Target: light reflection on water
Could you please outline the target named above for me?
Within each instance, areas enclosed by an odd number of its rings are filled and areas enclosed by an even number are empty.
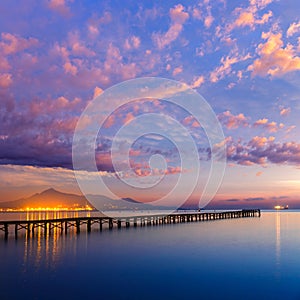
[[[280,277],[280,265],[281,247],[281,214],[278,210],[276,213],[276,260],[277,272],[277,276]]]
[[[102,215],[98,212],[84,211],[38,211],[35,212],[30,211],[26,212],[10,212],[8,213],[0,212],[0,220],[4,221],[11,220],[18,220],[22,221],[24,220],[28,221],[35,220],[42,220],[66,218],[85,217],[94,216],[98,216]]]
[[[300,212],[282,211],[279,212],[264,212],[261,218],[251,218],[167,225],[163,226],[135,228],[98,232],[98,226],[89,234],[83,230],[78,236],[71,229],[67,235],[61,234],[60,229],[54,228],[51,235],[44,236],[43,228],[37,228],[34,238],[27,238],[26,234],[16,241],[11,237],[6,242],[0,238],[1,271],[0,276],[0,299],[18,299],[51,299],[55,298],[89,299],[101,295],[102,299],[182,299],[202,297],[208,299],[263,299],[267,297],[271,299],[300,299],[300,281]]]

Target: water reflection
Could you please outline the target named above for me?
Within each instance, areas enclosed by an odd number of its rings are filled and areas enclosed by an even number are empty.
[[[118,230],[104,230],[100,233],[97,226],[93,233],[88,235],[85,229],[78,236],[71,227],[67,235],[55,227],[50,235],[44,235],[43,228],[37,228],[34,237],[24,232],[16,242],[13,237],[0,243],[1,268],[0,277],[1,286],[0,299],[53,299],[58,298],[77,299],[91,299],[99,296],[99,290],[103,299],[156,299],[159,291],[159,298],[174,299],[199,298],[199,291],[204,299],[220,299],[225,298],[238,299],[242,298],[253,299],[299,299],[300,291],[299,287],[300,269],[299,255],[300,249],[300,212],[264,212],[261,218],[252,218],[206,222],[188,223],[166,226],[149,226]]]
[[[77,248],[76,245],[77,234],[72,230],[69,231],[67,236],[61,233],[61,228],[54,228],[51,230],[51,234],[44,234],[43,228],[39,227],[36,230],[34,237],[31,236],[26,232],[24,239],[19,239],[16,243],[24,243],[23,268],[23,272],[28,273],[33,267],[36,272],[43,269],[55,269],[57,265],[61,260],[61,256],[64,251],[68,248],[71,252],[73,256],[76,256],[76,252]],[[86,233],[82,233],[83,236]]]
[[[80,213],[76,211],[72,212],[60,211],[55,211],[47,212],[49,211],[43,212],[45,211],[41,211],[39,212],[27,212],[25,213],[26,215],[25,219],[28,221],[35,220],[44,220],[55,219],[68,218],[72,218],[82,216],[90,216],[90,212],[82,212],[79,214]],[[20,219],[22,220],[22,214]]]
[[[25,212],[8,212],[10,213],[4,212],[0,212],[0,220],[2,221],[13,220],[18,220],[22,221],[24,220],[28,221],[37,220],[43,220],[65,218],[85,217],[96,216],[104,216],[100,213],[95,211],[40,211],[27,211]]]
[[[280,277],[281,258],[281,216],[280,212],[276,212],[276,242],[275,246],[276,262],[276,273],[277,277]]]

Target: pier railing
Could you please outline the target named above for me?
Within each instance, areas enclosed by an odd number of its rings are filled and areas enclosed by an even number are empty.
[[[100,232],[105,228],[111,229],[116,228],[120,229],[123,227],[129,228],[131,226],[135,227],[140,226],[154,226],[174,223],[196,222],[216,220],[240,218],[253,217],[260,217],[261,213],[259,209],[253,209],[251,210],[225,211],[219,212],[200,212],[178,213],[174,213],[166,216],[157,214],[153,215],[146,215],[116,218],[106,217],[87,217],[65,218],[58,219],[34,220],[0,221],[0,232],[4,232],[4,237],[7,238],[9,234],[13,234],[16,239],[18,238],[18,234],[21,230],[27,232],[27,237],[34,236],[35,232],[38,228],[41,228],[46,236],[48,233],[50,236],[53,229],[58,229],[63,233],[67,234],[70,229],[75,228],[76,233],[80,233],[82,226],[86,227],[87,232],[91,232],[92,228],[96,223],[99,227]],[[12,226],[14,230],[10,230]]]

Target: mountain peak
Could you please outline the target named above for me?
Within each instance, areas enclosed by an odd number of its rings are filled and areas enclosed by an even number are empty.
[[[49,188],[39,193],[37,193],[27,198],[23,198],[18,200],[7,202],[0,203],[0,208],[20,209],[35,208],[58,208],[79,209],[77,208],[85,209],[88,204],[89,207],[93,207],[86,198],[82,195],[70,194],[58,191],[53,188]]]
[[[136,203],[140,204],[140,202],[128,197],[124,197],[126,198],[121,198],[121,200],[124,200],[131,203]]]
[[[58,191],[53,188],[49,188],[45,190],[40,193],[41,194],[53,194],[56,193],[54,194],[58,193],[62,193]]]

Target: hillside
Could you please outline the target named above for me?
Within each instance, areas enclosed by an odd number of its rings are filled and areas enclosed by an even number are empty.
[[[0,208],[5,209],[15,209],[13,210],[30,208],[34,209],[41,208],[51,208],[49,209],[58,208],[66,208],[70,209],[83,208],[87,206],[94,208],[93,207],[84,196],[77,195],[73,194],[63,193],[51,188],[39,193],[37,193],[27,198],[23,198],[13,201],[4,202],[0,203]]]
[[[29,197],[20,199],[13,201],[4,202],[0,203],[0,209],[5,210],[9,209],[14,210],[24,210],[28,209],[32,210],[41,208],[44,209],[87,209],[95,209],[95,207],[100,210],[137,210],[170,209],[167,207],[157,206],[153,206],[149,204],[144,204],[137,201],[131,198],[126,198],[114,200],[105,196],[101,195],[89,195],[88,198],[92,201],[90,202],[82,195],[71,194],[58,191],[52,188],[51,188],[39,193],[37,193]]]

